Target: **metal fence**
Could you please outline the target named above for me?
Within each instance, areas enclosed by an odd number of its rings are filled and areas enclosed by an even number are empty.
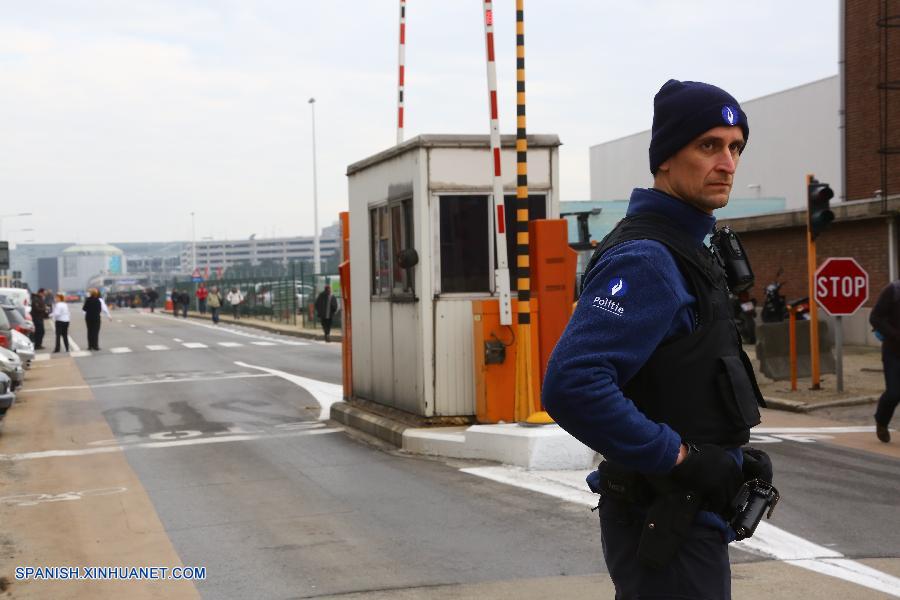
[[[332,327],[339,329],[342,325],[340,283],[339,274],[307,274],[302,272],[288,277],[269,277],[209,279],[202,282],[210,290],[217,288],[223,299],[222,314],[231,316],[236,308],[240,316],[311,328],[320,326],[315,314],[315,300],[326,285],[331,285],[332,292],[337,299],[339,310],[333,317]],[[164,299],[169,299],[173,290],[188,294],[190,298],[190,310],[199,310],[199,303],[196,292],[201,283],[186,279],[175,278],[162,289],[158,289],[161,305]],[[228,293],[233,289],[239,291],[243,299],[235,308],[227,300]]]

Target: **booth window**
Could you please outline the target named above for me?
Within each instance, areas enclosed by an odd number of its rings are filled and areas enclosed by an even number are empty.
[[[491,293],[491,259],[489,249],[496,251],[493,232],[491,228],[489,195],[445,195],[440,197],[440,245],[441,293]],[[517,272],[515,255],[516,245],[516,195],[506,195],[505,202],[507,260],[511,281],[511,290],[516,292]],[[546,194],[529,195],[530,219],[546,219]]]
[[[413,268],[403,268],[400,263],[400,256],[402,251],[413,247],[412,231],[413,233],[412,203],[411,199],[406,199],[391,206],[391,219],[392,235],[393,295],[414,295]]]
[[[390,249],[389,245],[390,233],[388,208],[384,206],[370,210],[371,221],[372,291],[372,296],[390,296]]]
[[[441,293],[490,292],[489,243],[490,237],[488,196],[483,195],[445,195],[440,197],[440,276]]]
[[[413,247],[412,199],[407,199],[385,206],[370,209],[371,247],[371,296],[384,298],[399,297],[411,297],[414,293],[413,268],[402,268],[399,262],[400,252]]]

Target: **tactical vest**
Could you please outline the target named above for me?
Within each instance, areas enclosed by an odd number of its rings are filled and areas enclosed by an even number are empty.
[[[623,392],[650,420],[667,424],[687,442],[716,444],[726,447],[736,447],[748,443],[750,428],[760,423],[759,406],[765,406],[749,359],[742,349],[739,333],[733,321],[724,268],[709,250],[673,225],[664,217],[649,212],[624,218],[596,249],[585,271],[583,283],[589,281],[591,269],[606,251],[623,242],[635,240],[653,240],[664,244],[670,251],[696,299],[694,331],[684,336],[663,342],[633,378],[623,384]]]

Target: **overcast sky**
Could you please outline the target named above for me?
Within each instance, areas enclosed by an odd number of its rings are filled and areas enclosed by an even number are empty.
[[[196,213],[196,238],[313,234],[310,96],[315,96],[320,227],[330,224],[347,205],[346,165],[390,147],[395,142],[398,0],[58,0],[0,1],[0,214],[30,211],[35,216],[3,220],[3,235],[11,240],[109,242],[191,239],[191,211]],[[528,132],[560,135],[562,200],[589,199],[589,146],[650,127],[654,92],[669,78],[702,80],[718,84],[743,101],[838,73],[838,0],[762,0],[725,2],[709,0],[527,0],[525,8]],[[482,2],[478,0],[407,0],[406,138],[422,133],[488,133]],[[495,2],[501,132],[515,133],[515,81],[514,0]]]

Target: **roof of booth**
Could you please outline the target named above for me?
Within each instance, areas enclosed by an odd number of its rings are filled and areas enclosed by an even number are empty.
[[[346,172],[348,176],[375,164],[385,161],[415,148],[490,148],[490,135],[470,134],[422,134],[401,143],[376,154],[349,165]],[[528,148],[539,148],[556,147],[562,145],[557,134],[528,134],[527,138]],[[501,148],[515,148],[516,135],[502,135],[501,140]]]

